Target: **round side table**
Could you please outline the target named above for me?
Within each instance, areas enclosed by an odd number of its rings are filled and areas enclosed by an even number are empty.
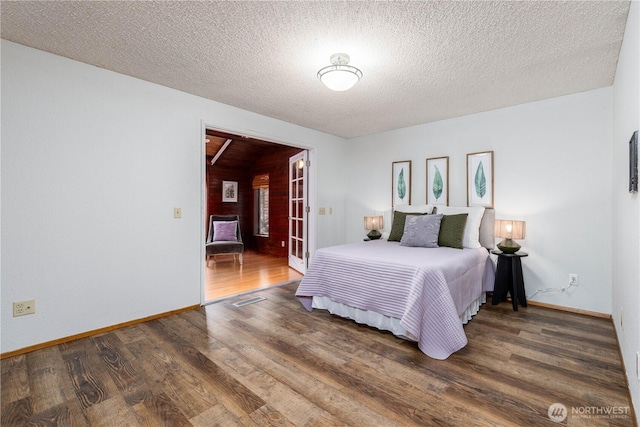
[[[498,250],[492,250],[491,253],[498,256],[492,301],[492,305],[496,305],[507,299],[507,294],[511,295],[512,304],[514,312],[518,310],[518,303],[523,307],[527,307],[526,295],[524,285],[521,262],[521,258],[528,256],[528,253],[520,251],[512,254],[504,253]]]

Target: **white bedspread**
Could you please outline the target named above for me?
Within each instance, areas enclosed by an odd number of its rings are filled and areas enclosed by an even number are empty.
[[[363,310],[370,310],[399,320],[401,326],[417,339],[419,348],[426,354],[437,359],[444,359],[468,344],[459,316],[486,291],[493,289],[493,265],[486,249],[420,248],[400,246],[398,242],[379,240],[319,249],[315,254],[306,273],[297,290],[296,294],[307,310],[312,311],[311,301],[313,296],[327,297],[333,301]]]

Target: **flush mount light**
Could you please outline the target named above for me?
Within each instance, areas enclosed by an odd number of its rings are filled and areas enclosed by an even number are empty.
[[[350,58],[347,54],[341,53],[337,53],[330,56],[331,65],[323,68],[319,70],[317,75],[321,82],[330,89],[336,91],[344,91],[349,89],[355,85],[362,77],[362,73],[358,68],[348,65]]]

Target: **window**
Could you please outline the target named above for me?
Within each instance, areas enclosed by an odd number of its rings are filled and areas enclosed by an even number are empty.
[[[262,236],[269,236],[269,174],[255,175],[253,180],[254,202],[254,234]]]

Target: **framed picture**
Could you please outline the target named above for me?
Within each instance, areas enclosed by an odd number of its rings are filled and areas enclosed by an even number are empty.
[[[635,131],[632,136],[629,142],[629,192],[634,193],[638,191],[638,131]]]
[[[434,205],[448,205],[448,194],[449,190],[448,183],[448,167],[449,157],[428,158],[426,161],[427,175],[426,190],[427,192],[426,203]]]
[[[223,181],[222,186],[222,202],[237,202],[238,189],[238,185],[237,181]]]
[[[467,154],[467,206],[482,206],[488,208],[492,208],[494,203],[493,190],[494,186],[493,183],[494,179],[493,172],[493,151],[488,151],[484,152],[472,153]]]
[[[411,161],[400,161],[392,163],[392,207],[398,205],[407,204],[411,204]]]

